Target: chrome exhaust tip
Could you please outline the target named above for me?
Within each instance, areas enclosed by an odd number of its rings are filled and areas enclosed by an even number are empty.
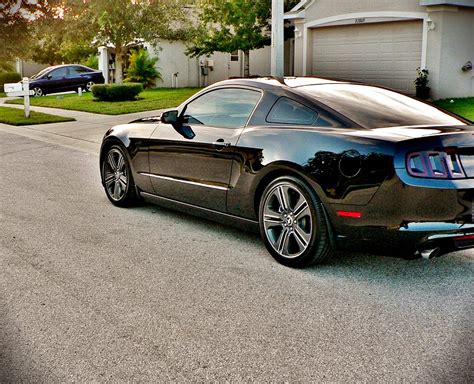
[[[433,258],[439,255],[440,251],[440,247],[437,247],[433,248],[428,248],[420,250],[421,257],[427,260],[431,260]]]

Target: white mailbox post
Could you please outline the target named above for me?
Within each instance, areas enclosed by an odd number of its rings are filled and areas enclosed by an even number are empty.
[[[29,79],[25,76],[22,81],[17,83],[8,83],[4,84],[4,90],[7,96],[24,96],[24,114],[26,118],[29,118],[30,112],[30,103],[29,96],[34,92],[29,90]]]

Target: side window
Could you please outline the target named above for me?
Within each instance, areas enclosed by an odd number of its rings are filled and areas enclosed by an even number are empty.
[[[261,95],[260,92],[246,89],[234,88],[226,88],[208,92],[187,105],[184,114],[184,123],[195,124],[201,124],[211,126],[229,128],[238,128],[244,126],[247,122]]]
[[[74,67],[70,67],[70,75],[73,76],[77,76],[84,72],[83,71],[81,67],[77,66],[72,66]]]
[[[76,73],[79,74],[90,73],[91,71],[87,68],[79,66],[75,66],[74,68],[73,66],[75,75]]]
[[[266,118],[267,122],[285,124],[308,125],[313,125],[316,121],[318,117],[318,113],[315,111],[305,106],[300,103],[286,97],[281,97],[273,106]]]
[[[53,79],[60,79],[67,76],[68,74],[68,69],[67,67],[63,67],[55,70],[51,72],[51,75]]]
[[[316,111],[294,100],[282,96],[273,106],[268,115],[265,121],[272,123],[286,124],[303,125],[308,125],[320,127],[329,127],[338,128],[346,126],[334,116],[323,110]]]

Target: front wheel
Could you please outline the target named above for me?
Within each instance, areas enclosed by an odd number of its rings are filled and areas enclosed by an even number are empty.
[[[112,145],[107,151],[102,159],[101,170],[102,183],[104,187],[107,196],[111,202],[115,205],[123,207],[129,206],[135,204],[138,200],[132,175],[130,166],[124,150],[119,145]]]
[[[276,179],[265,188],[259,205],[259,222],[261,235],[268,250],[277,261],[288,266],[298,268],[309,266],[326,260],[332,252],[328,234],[328,227],[321,202],[312,190],[302,181],[294,177],[286,176]]]
[[[40,97],[44,95],[43,90],[39,87],[35,87],[31,90],[33,90],[33,96],[36,97]]]

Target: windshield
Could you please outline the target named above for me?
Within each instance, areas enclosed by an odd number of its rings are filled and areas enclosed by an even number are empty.
[[[35,79],[39,78],[44,74],[50,70],[51,70],[51,67],[47,67],[49,68],[46,68],[42,70],[38,73],[32,76],[31,75],[31,79]]]
[[[295,88],[309,95],[365,128],[378,128],[402,126],[443,125],[466,125],[463,121],[427,104],[395,92],[386,89],[365,85],[341,83],[343,84],[328,84],[301,86]]]

